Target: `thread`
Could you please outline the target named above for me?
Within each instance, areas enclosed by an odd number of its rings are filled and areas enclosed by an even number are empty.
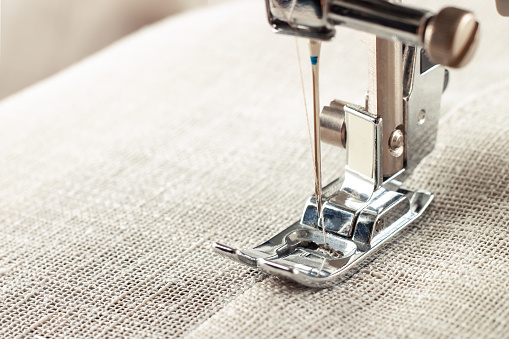
[[[321,42],[309,39],[311,66],[312,64],[313,82],[313,90],[314,134],[314,144],[311,131],[311,127],[309,121],[309,115],[304,84],[303,73],[301,65],[300,51],[298,45],[298,41],[296,36],[295,41],[300,77],[302,91],[305,110],[307,127],[315,177],[315,196],[317,207],[317,227],[321,222],[323,233],[324,248],[328,249],[326,238],[326,234],[322,206],[322,190],[321,169],[320,126],[319,113],[320,115],[318,76],[318,67]],[[293,14],[296,4],[296,0],[293,0],[290,9],[290,15],[288,16],[278,3],[274,1],[271,2],[285,18],[291,28],[296,31],[297,30],[293,21]]]

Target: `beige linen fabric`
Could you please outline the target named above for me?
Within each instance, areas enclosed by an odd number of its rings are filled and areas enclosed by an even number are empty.
[[[443,106],[448,112],[461,97],[462,104],[450,112],[441,124],[438,148],[423,164],[407,185],[434,191],[437,197],[427,214],[351,279],[329,290],[310,290],[266,276],[213,254],[209,246],[214,239],[239,247],[253,246],[297,220],[305,201],[313,189],[313,175],[293,39],[273,35],[265,23],[263,3],[234,3],[177,17],[144,30],[68,70],[0,104],[0,273],[0,337],[60,337],[284,337],[337,336],[412,337],[425,336],[500,337],[507,334],[509,317],[507,301],[509,197],[507,103],[508,83],[490,84],[506,77],[509,68],[502,54],[482,51],[465,73],[454,72]],[[361,103],[366,88],[364,47],[352,48],[359,35],[344,30],[335,43],[324,46],[322,56],[322,103],[336,97]],[[325,146],[324,172],[328,180],[341,176],[343,152]],[[503,21],[493,20],[486,25],[492,29],[507,27]],[[479,14],[487,19],[492,13],[490,8]]]
[[[422,218],[352,278],[330,289],[314,290],[282,282],[276,278],[269,278],[258,284],[229,304],[192,333],[188,338],[278,338],[404,337],[419,338],[444,337],[467,338],[507,338],[509,327],[509,128],[506,123],[508,107],[506,97],[509,91],[509,81],[502,86],[492,89],[483,97],[471,102],[451,115],[446,123],[442,123],[440,139],[435,152],[427,158],[409,184],[415,188],[424,186],[437,194],[434,202]]]

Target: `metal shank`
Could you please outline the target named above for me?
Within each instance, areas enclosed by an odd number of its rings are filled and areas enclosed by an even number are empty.
[[[295,6],[292,7],[292,1],[282,0],[266,0],[269,22],[279,32],[298,35],[316,39],[327,40],[333,37],[335,32],[334,25],[340,25],[370,33],[389,39],[396,39],[414,45],[422,45],[425,26],[426,22],[432,13],[427,11],[390,3],[382,0],[295,0]]]
[[[413,45],[422,45],[426,22],[433,14],[428,11],[400,5],[386,1],[376,0],[332,0],[329,6],[329,22],[335,25],[342,25],[362,31],[375,34],[380,37],[392,40],[398,40]]]

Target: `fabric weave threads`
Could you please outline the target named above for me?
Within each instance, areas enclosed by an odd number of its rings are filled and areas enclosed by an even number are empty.
[[[426,214],[350,279],[330,289],[312,290],[273,278],[269,278],[253,287],[205,322],[186,338],[201,338],[240,337],[244,338],[277,337],[307,338],[312,337],[340,338],[345,336],[386,338],[391,337],[420,337],[505,338],[509,329],[509,286],[507,280],[509,276],[509,147],[509,126],[503,122],[507,119],[509,108],[504,96],[509,90],[509,81],[500,86],[491,88],[490,92],[458,110],[448,119],[449,125],[442,123],[437,148],[422,164],[406,185],[415,189],[424,185],[437,195]]]
[[[212,240],[239,247],[254,246],[297,220],[312,190],[313,174],[302,108],[298,71],[295,66],[294,40],[273,35],[265,21],[262,1],[229,4],[176,17],[139,32],[78,65],[0,104],[0,337],[197,337],[294,337],[324,336],[431,337],[504,337],[509,322],[506,278],[508,273],[508,181],[507,85],[494,88],[451,114],[441,126],[439,143],[435,152],[425,160],[407,185],[432,191],[438,195],[426,215],[346,283],[327,290],[312,290],[279,281],[215,255],[210,248]],[[366,58],[356,36],[349,33],[322,51],[322,98],[362,102],[366,85],[360,74]],[[470,84],[460,80],[472,77],[474,84],[497,82],[509,70],[503,53],[485,54],[481,51],[474,67],[453,75],[444,102],[444,112],[469,91]],[[343,153],[324,144],[324,182],[342,175]],[[503,27],[493,18],[486,29]],[[335,74],[352,81],[339,83]],[[478,3],[480,16],[485,5]]]

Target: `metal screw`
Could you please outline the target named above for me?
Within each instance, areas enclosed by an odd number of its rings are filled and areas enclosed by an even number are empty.
[[[376,231],[379,232],[384,229],[384,223],[383,219],[380,219],[376,222],[375,227]]]
[[[398,129],[395,129],[392,133],[389,139],[389,150],[391,154],[395,157],[399,157],[403,154],[404,142],[404,136],[402,131]]]
[[[417,118],[418,120],[418,124],[421,125],[425,122],[426,116],[426,111],[423,109],[421,109],[418,114]]]

